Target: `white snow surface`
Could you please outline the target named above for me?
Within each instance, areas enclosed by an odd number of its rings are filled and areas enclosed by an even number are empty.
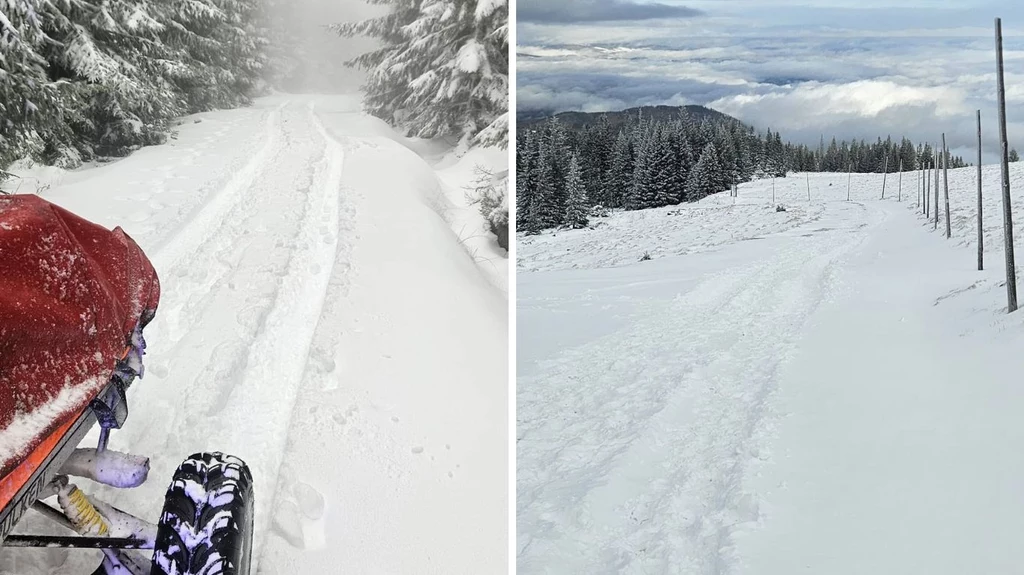
[[[196,451],[222,451],[242,458],[253,471],[256,508],[253,573],[499,573],[508,566],[508,344],[507,291],[496,288],[490,273],[472,259],[440,210],[447,181],[406,141],[381,122],[360,112],[359,96],[278,96],[259,100],[252,108],[206,113],[183,119],[178,135],[166,145],[145,148],[116,163],[70,172],[48,169],[20,171],[44,197],[107,227],[122,226],[151,257],[163,285],[157,318],[147,329],[146,377],[129,390],[130,415],[124,429],[111,434],[110,448],[152,457],[148,482],[135,490],[114,490],[79,482],[85,490],[155,523],[159,517],[164,493],[179,462]],[[0,551],[0,573],[89,573],[99,561],[100,552],[12,550]],[[23,531],[45,529],[47,523],[30,513],[18,528]]]
[[[1023,440],[1024,311],[1007,315],[998,166],[984,166],[986,271],[976,271],[975,167],[949,171],[953,239],[917,212],[916,173],[903,173],[902,202],[896,201],[897,174],[886,177],[886,199],[881,201],[882,175],[854,175],[847,202],[847,174],[810,174],[810,202],[804,173],[775,181],[777,200],[788,212],[774,212],[770,179],[741,185],[738,200],[724,192],[696,204],[603,217],[598,228],[519,237],[517,328],[517,565],[519,573],[830,573],[1007,573],[1019,571],[1024,463]],[[1024,221],[1024,165],[1010,167],[1017,225]]]

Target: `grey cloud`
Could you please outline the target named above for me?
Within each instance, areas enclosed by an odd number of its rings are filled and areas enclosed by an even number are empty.
[[[872,11],[838,13],[810,8],[807,21],[816,23],[798,30],[788,18],[755,18],[747,14],[613,26],[576,24],[572,26],[525,24],[519,31],[536,56],[521,57],[517,93],[520,110],[611,110],[646,104],[711,104],[760,129],[780,130],[789,141],[816,146],[821,136],[873,140],[887,135],[936,142],[944,131],[951,148],[971,161],[975,144],[974,109],[982,109],[986,163],[992,160],[989,150],[997,150],[994,69],[990,17],[963,18],[963,9],[932,14],[926,23],[897,12],[900,29],[893,22],[871,25],[884,12]],[[1024,34],[1006,36],[1009,133],[1011,146],[1024,147]],[[853,97],[861,81],[893,84],[893,89],[878,90],[877,97]],[[806,97],[816,86],[825,88],[819,98]],[[900,88],[913,89],[913,94],[901,93]]]
[[[517,14],[518,21],[561,24],[583,22],[631,21],[670,18],[687,18],[702,15],[701,11],[686,7],[659,3],[636,3],[625,0],[523,0],[518,3]]]

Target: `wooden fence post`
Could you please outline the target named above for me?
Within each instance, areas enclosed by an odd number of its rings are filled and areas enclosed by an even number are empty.
[[[850,193],[852,181],[852,161],[848,169],[848,196],[847,201],[850,201],[851,198]]]
[[[978,236],[977,245],[977,262],[979,271],[983,271],[983,235],[982,212],[983,208],[982,203],[982,144],[981,121],[981,111],[980,108],[977,112],[978,159],[977,166],[977,232]]]
[[[898,202],[902,201],[901,200],[902,182],[903,162],[901,158],[900,163],[899,171],[898,186]]]
[[[926,222],[930,217],[930,205],[931,183],[931,162],[926,163],[925,179],[924,202],[924,213],[926,217]]]
[[[1004,232],[1006,271],[1006,280],[1008,304],[1008,314],[1017,310],[1017,297],[1013,237],[1011,202],[1009,176],[1008,145],[1006,121],[1006,112],[1001,19],[996,18],[995,23],[997,66],[997,90],[999,106],[999,117],[1001,148],[1001,159],[1002,197],[1004,220]]]
[[[939,215],[939,198],[940,176],[940,168],[939,159],[936,159],[935,165],[934,200],[933,230],[937,230],[937,226]]]
[[[943,150],[943,183],[944,189],[946,236],[948,240],[951,236],[951,227],[949,201],[948,178],[948,174],[949,152],[946,146],[945,136],[943,132],[942,138]]]
[[[885,190],[887,173],[887,170],[888,152],[884,160],[883,175],[883,183],[881,195],[881,199],[884,200],[884,194]]]

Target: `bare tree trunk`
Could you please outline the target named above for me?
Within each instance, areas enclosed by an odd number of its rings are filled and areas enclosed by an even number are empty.
[[[979,108],[977,112],[978,159],[977,166],[977,232],[978,236],[977,243],[977,262],[979,271],[983,271],[983,233],[982,214],[983,210],[982,201],[982,144],[981,121],[981,112]]]
[[[883,183],[881,195],[881,199],[885,200],[884,199],[884,195],[886,182],[887,173],[888,151],[884,160],[883,175]]]
[[[946,145],[944,132],[942,136],[943,151],[943,155],[942,159],[943,163],[943,180],[944,192],[945,212],[946,236],[948,240],[951,236],[951,229],[948,186],[948,174],[949,152]]]
[[[1006,280],[1008,303],[1008,314],[1017,310],[1017,297],[1013,237],[1009,174],[1008,147],[1006,121],[1006,112],[1001,19],[996,18],[995,25],[997,64],[997,87],[999,106],[999,115],[1001,150],[1002,197],[1004,220],[1004,232],[1006,271]]]

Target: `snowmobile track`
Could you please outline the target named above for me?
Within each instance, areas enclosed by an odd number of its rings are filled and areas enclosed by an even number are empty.
[[[651,307],[629,328],[563,353],[545,364],[542,374],[520,380],[518,510],[521,523],[543,527],[544,537],[520,536],[519,570],[542,573],[545,565],[575,572],[668,572],[721,573],[731,561],[732,531],[737,524],[757,520],[757,502],[743,491],[744,466],[759,451],[758,438],[778,371],[810,313],[832,292],[834,263],[863,243],[870,233],[858,226],[841,227],[803,239],[803,233],[816,224],[807,224],[777,235],[797,244],[779,252],[775,257],[704,278],[693,290],[665,305]],[[863,205],[841,205],[842,212],[863,211]],[[576,503],[564,508],[568,497]]]

